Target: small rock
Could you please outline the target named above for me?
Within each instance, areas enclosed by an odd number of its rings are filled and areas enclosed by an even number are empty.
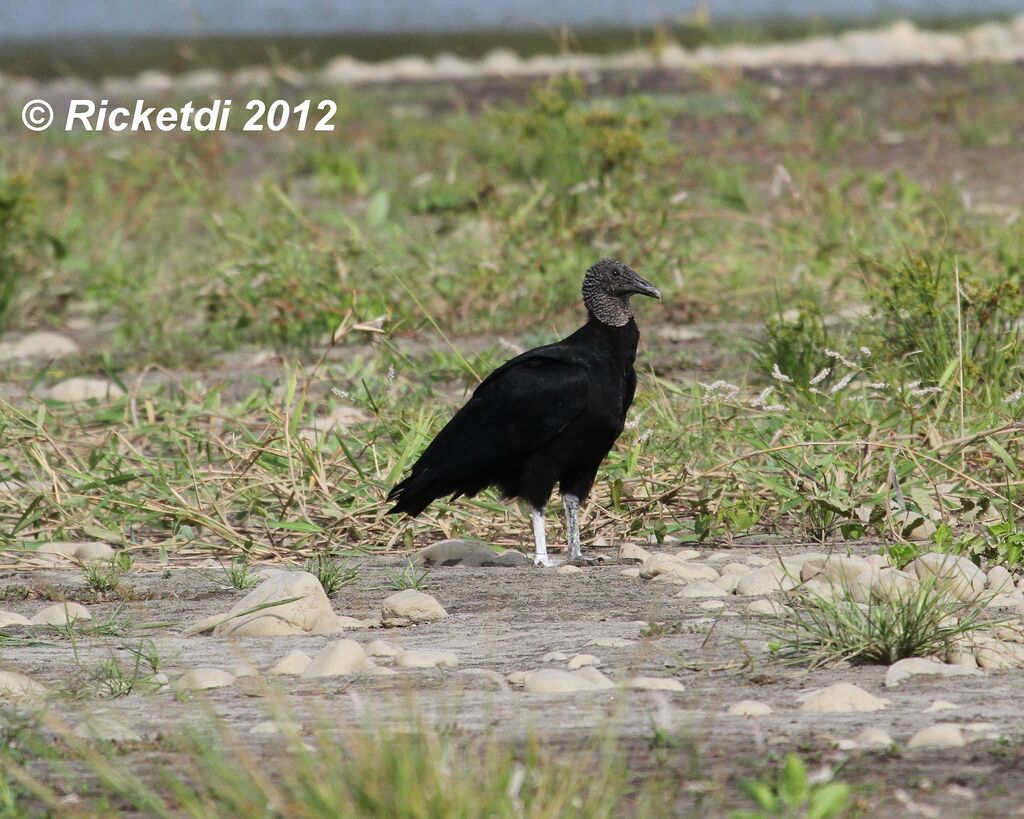
[[[869,748],[891,747],[894,743],[890,735],[882,729],[869,727],[864,729],[855,736],[853,740],[855,747],[864,749]]]
[[[523,687],[527,679],[533,674],[538,672],[530,671],[516,671],[508,674],[505,678],[506,682],[510,685],[518,687]]]
[[[979,666],[984,669],[999,669],[1024,667],[1024,646],[1019,643],[998,641],[993,641],[976,647],[975,654]]]
[[[935,579],[936,587],[946,591],[963,601],[970,602],[977,600],[984,592],[987,579],[984,573],[967,558],[945,553],[930,552],[922,555],[910,563],[918,580]]]
[[[349,639],[341,639],[330,643],[323,647],[313,658],[300,675],[305,678],[315,678],[358,674],[368,671],[374,666],[358,643]]]
[[[997,565],[988,570],[986,577],[986,586],[988,590],[997,594],[1009,594],[1015,589],[1012,575],[1005,567]]]
[[[772,561],[768,559],[758,556],[751,556],[746,559],[746,563],[750,566],[755,567],[762,567],[770,565]]]
[[[940,723],[919,731],[913,735],[907,744],[907,749],[930,748],[945,748],[964,747],[967,743],[958,725],[951,723]]]
[[[633,677],[628,680],[627,687],[633,689],[679,692],[685,691],[685,686],[677,680],[668,678],[638,677]]]
[[[270,674],[279,675],[300,675],[304,672],[311,662],[311,658],[305,653],[299,650],[295,650],[282,657],[269,671]]]
[[[620,546],[618,554],[618,558],[620,562],[629,563],[643,563],[651,557],[651,553],[635,544],[630,543],[626,543]]]
[[[415,589],[407,589],[391,595],[383,601],[381,621],[385,627],[399,627],[436,621],[442,619],[447,616],[447,612],[435,598],[430,595]]]
[[[39,545],[36,554],[52,556],[55,562],[59,558],[85,563],[111,559],[115,554],[115,550],[107,544],[102,542],[78,541],[52,542]]]
[[[562,575],[577,574],[582,572],[581,567],[571,564],[564,564],[557,569],[557,573]]]
[[[385,666],[379,666],[375,665],[371,668],[369,673],[375,676],[393,676],[398,673],[394,670]]]
[[[952,665],[925,658],[916,657],[902,659],[891,665],[886,672],[885,687],[895,687],[913,676],[927,675],[947,677],[962,676],[984,676],[980,671],[958,665]]]
[[[28,676],[19,672],[14,671],[0,670],[0,702],[7,700],[14,701],[39,697],[46,693],[46,688]]]
[[[888,707],[890,701],[873,696],[858,686],[848,683],[838,683],[804,695],[800,711],[814,713],[834,713],[865,712],[882,710]]]
[[[417,551],[409,560],[415,565],[438,566],[460,566],[472,568],[485,567],[511,567],[532,565],[532,559],[527,555],[512,549],[508,549],[497,553],[488,545],[479,541],[454,539],[440,541]]]
[[[822,574],[827,579],[842,584],[849,585],[852,580],[860,574],[871,570],[871,565],[864,558],[840,555],[833,555],[825,557],[805,559],[800,571],[800,578],[805,581]]]
[[[867,556],[865,559],[872,570],[879,571],[883,569],[892,567],[891,561],[888,555],[884,554],[873,554]]]
[[[725,577],[731,575],[737,575],[749,573],[753,569],[748,564],[738,563],[733,562],[727,564],[720,569],[720,576]]]
[[[47,397],[52,400],[68,403],[81,403],[93,400],[101,401],[121,396],[125,393],[118,385],[103,379],[87,377],[75,377],[67,379],[52,386],[46,393]]]
[[[277,735],[282,731],[277,722],[272,720],[268,720],[257,723],[249,729],[249,734],[256,735]]]
[[[771,714],[774,710],[766,703],[761,701],[746,699],[733,704],[728,708],[727,713],[734,716],[755,717],[765,716]]]
[[[751,602],[746,609],[749,614],[757,616],[768,616],[777,617],[782,616],[787,612],[787,607],[775,601],[764,599],[760,599]]]
[[[0,628],[11,626],[26,626],[31,624],[30,620],[24,616],[18,613],[5,611],[0,611]]]
[[[711,582],[713,582],[729,594],[734,594],[741,578],[743,575],[735,573],[723,575]]]
[[[876,599],[895,600],[909,600],[910,596],[914,594],[918,585],[918,581],[908,574],[893,568],[887,568],[879,570],[870,569],[854,577],[848,584],[849,592],[857,603],[868,603],[873,595]]]
[[[542,694],[570,693],[580,691],[589,691],[598,690],[599,686],[582,676],[566,671],[555,669],[543,669],[532,673],[525,679],[524,690],[529,693]]]
[[[1016,608],[1020,606],[1022,601],[1019,598],[1004,594],[994,594],[985,604],[986,608]]]
[[[793,589],[797,584],[797,578],[781,566],[773,565],[759,568],[746,574],[741,575],[735,590],[736,594],[742,596],[757,596],[770,594]]]
[[[702,610],[709,611],[719,611],[725,607],[725,602],[721,600],[713,600],[707,600],[699,604],[699,606]]]
[[[235,681],[235,677],[229,672],[213,668],[201,667],[190,670],[176,680],[174,684],[176,688],[188,690],[207,690],[231,686]]]
[[[92,619],[90,612],[83,605],[72,602],[62,602],[46,607],[35,614],[30,621],[32,625],[48,625],[61,627],[80,621],[84,622]]]
[[[570,655],[561,651],[553,651],[546,653],[542,659],[542,662],[546,663],[555,662],[565,662],[570,659]]]
[[[466,669],[460,669],[455,672],[460,679],[476,683],[478,686],[493,690],[506,690],[508,686],[504,678],[498,673],[490,669],[476,668],[468,668]]]
[[[406,668],[433,668],[437,667],[450,668],[458,666],[458,660],[455,653],[424,650],[403,650],[395,659],[395,666]]]
[[[248,593],[218,620],[207,618],[191,627],[186,633],[195,634],[208,629],[213,621],[213,634],[221,636],[268,636],[298,634],[331,634],[340,630],[338,619],[318,579],[310,572],[295,571],[274,574]]]
[[[368,656],[372,657],[385,658],[394,657],[401,653],[402,648],[388,641],[377,639],[369,643],[366,647],[365,651]]]
[[[576,670],[588,666],[595,666],[600,664],[601,660],[593,654],[577,654],[568,661],[567,666],[568,670]]]
[[[715,580],[719,575],[715,569],[705,564],[692,563],[674,556],[663,553],[655,553],[648,558],[641,567],[640,577],[644,579],[653,579],[661,575],[668,575],[670,579],[685,581],[696,580]]]
[[[925,711],[925,713],[949,710],[956,710],[960,707],[954,703],[944,700],[935,700]]]
[[[704,581],[698,581],[683,588],[676,596],[680,598],[710,598],[725,597],[730,594],[714,582]]]
[[[637,567],[633,567],[620,571],[620,576],[631,578],[639,578],[640,576],[641,569]]]
[[[13,343],[0,343],[0,361],[6,360],[29,359],[58,359],[78,354],[80,351],[78,346],[71,338],[49,331],[39,331],[30,333]]]

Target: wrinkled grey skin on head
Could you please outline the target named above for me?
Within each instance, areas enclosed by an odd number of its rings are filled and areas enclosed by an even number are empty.
[[[603,323],[613,326],[624,326],[634,317],[629,301],[630,295],[642,295],[660,299],[661,293],[654,285],[640,277],[636,272],[618,260],[606,258],[599,261],[588,270],[584,278],[582,290],[584,304],[595,317]]]

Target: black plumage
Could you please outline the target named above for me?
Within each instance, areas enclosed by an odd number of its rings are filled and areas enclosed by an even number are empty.
[[[586,324],[562,341],[532,349],[506,362],[489,375],[420,456],[408,476],[393,488],[387,498],[395,503],[390,512],[417,515],[437,497],[472,496],[489,486],[497,486],[506,498],[523,498],[540,514],[558,483],[563,499],[586,500],[601,463],[621,433],[637,386],[634,366],[639,334],[628,299],[634,293],[661,298],[657,289],[619,261],[604,259],[593,266],[584,277],[583,294],[588,315]],[[545,556],[542,531],[537,546],[538,558]],[[571,526],[575,527],[575,504],[571,511]]]

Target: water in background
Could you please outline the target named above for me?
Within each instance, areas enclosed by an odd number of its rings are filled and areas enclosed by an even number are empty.
[[[368,62],[406,54],[432,55],[445,51],[476,59],[495,47],[509,48],[523,55],[555,51],[565,45],[582,52],[610,52],[650,42],[655,26],[665,26],[679,43],[690,47],[714,40],[726,29],[726,39],[768,39],[834,30],[837,26],[906,17],[923,22],[1024,13],[1024,0],[586,0],[270,0],[0,0],[0,72],[38,76],[131,74],[149,67],[174,72],[203,67],[226,69],[278,60],[308,69],[342,53]],[[571,41],[563,42],[563,31],[572,31]]]
[[[152,3],[135,0],[6,0],[0,4],[0,41],[88,36],[108,36],[315,35],[355,33],[403,33],[542,28],[563,25],[580,28],[647,26],[692,16],[705,9],[713,20],[774,20],[813,17],[850,21],[906,15],[918,19],[1024,12],[1024,0],[822,0],[588,0],[584,4],[576,0],[161,0]]]

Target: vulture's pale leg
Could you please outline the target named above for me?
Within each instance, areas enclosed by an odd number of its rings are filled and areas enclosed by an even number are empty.
[[[531,519],[535,546],[534,563],[538,566],[551,567],[556,565],[548,556],[546,546],[546,538],[544,516],[544,510],[539,508],[535,508],[531,510]]]
[[[578,520],[579,499],[575,495],[567,494],[562,497],[566,518],[566,526],[568,547],[569,562],[582,561]]]

